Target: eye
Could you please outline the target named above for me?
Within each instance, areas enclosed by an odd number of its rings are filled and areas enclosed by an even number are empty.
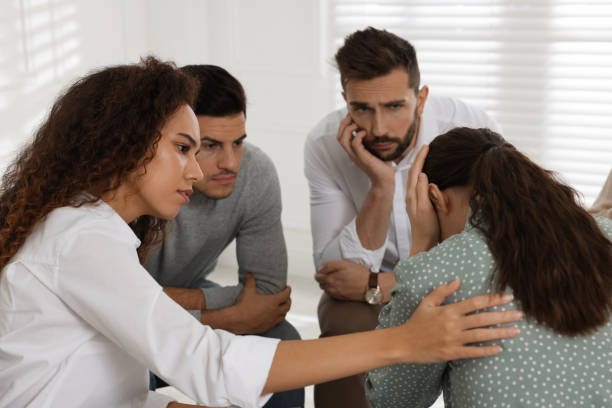
[[[190,150],[190,146],[185,145],[177,144],[177,148],[181,153],[185,153],[189,151]]]
[[[202,143],[201,147],[203,151],[204,150],[211,150],[216,147],[216,143]]]
[[[355,111],[361,113],[367,112],[368,108],[364,106],[360,106],[360,107],[355,108]]]
[[[244,141],[243,139],[239,139],[241,140],[237,140],[232,144],[237,147],[242,145]]]
[[[403,105],[399,103],[396,103],[389,105],[389,108],[392,110],[397,110],[403,106]]]

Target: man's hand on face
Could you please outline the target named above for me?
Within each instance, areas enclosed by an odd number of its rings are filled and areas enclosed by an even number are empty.
[[[373,186],[393,186],[395,178],[391,162],[385,162],[376,157],[366,150],[363,144],[363,139],[366,135],[366,131],[359,129],[348,114],[340,123],[337,135],[337,140],[346,152],[351,160],[363,171],[364,171],[371,181]]]
[[[257,334],[265,332],[283,321],[291,305],[291,297],[290,299],[291,288],[288,286],[282,291],[276,294],[268,295],[264,295],[258,294],[256,290],[255,279],[251,274],[247,274],[245,281],[243,290],[237,300],[233,308],[235,318],[232,332],[236,334]]]
[[[349,261],[340,260],[328,262],[314,275],[321,288],[330,296],[337,299],[346,300],[363,301],[368,282],[370,272],[365,266]]]

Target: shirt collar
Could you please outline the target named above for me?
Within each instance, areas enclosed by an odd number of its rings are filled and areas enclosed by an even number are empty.
[[[103,217],[108,219],[112,225],[116,226],[117,232],[129,238],[134,244],[137,249],[140,246],[141,242],[132,229],[118,213],[107,203],[101,199],[97,199],[99,200],[91,204],[87,204],[91,211],[93,211]]]

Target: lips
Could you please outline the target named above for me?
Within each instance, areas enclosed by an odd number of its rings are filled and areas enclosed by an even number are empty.
[[[190,198],[188,198],[192,195],[193,191],[191,190],[177,190],[178,194],[182,196],[186,203],[188,203],[190,202]]]
[[[381,143],[377,143],[373,144],[373,148],[377,150],[387,150],[393,148],[393,147],[395,143],[393,142],[385,142]]]
[[[232,183],[236,180],[236,176],[234,175],[224,175],[222,176],[212,177],[212,180],[220,184],[228,184]]]

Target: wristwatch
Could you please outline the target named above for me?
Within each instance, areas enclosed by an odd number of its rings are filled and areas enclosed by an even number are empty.
[[[383,299],[383,295],[378,284],[378,273],[370,271],[369,281],[368,288],[365,293],[365,301],[372,305],[376,305],[381,304]]]

